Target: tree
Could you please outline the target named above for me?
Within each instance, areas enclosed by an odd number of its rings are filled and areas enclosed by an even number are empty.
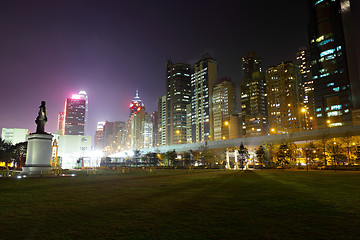
[[[293,156],[293,152],[291,148],[286,144],[281,144],[279,147],[279,148],[276,153],[277,163],[282,166],[283,171],[285,166],[286,165],[290,164],[290,162]]]
[[[346,150],[347,151],[343,153],[345,153],[347,157],[347,161],[348,165],[351,165],[352,163],[352,156],[355,155],[355,150],[356,152],[355,146],[354,139],[351,133],[350,132],[346,132],[345,136],[340,138],[339,141],[344,147]],[[342,163],[345,164],[345,162]]]
[[[318,156],[323,160],[325,166],[327,166],[326,152],[328,143],[328,134],[324,134],[320,135],[320,142],[319,140],[321,152],[321,153],[323,153]]]
[[[244,163],[246,163],[248,158],[249,158],[250,155],[249,154],[247,147],[244,146],[243,142],[241,142],[238,152],[239,156],[239,158],[241,169],[243,169],[244,165]]]
[[[344,150],[342,147],[340,142],[336,142],[334,138],[334,141],[328,143],[327,150],[331,159],[332,167],[333,165],[335,172],[339,161],[347,157],[344,154]]]
[[[4,162],[7,169],[8,169],[8,164],[12,162],[14,160],[12,160],[14,148],[14,146],[10,143],[5,142],[3,139],[0,139],[0,162]]]
[[[21,142],[16,144],[13,149],[14,149],[13,154],[15,161],[16,169],[20,169],[25,165],[27,149],[27,142]]]
[[[174,150],[170,151],[172,150],[166,152],[164,157],[166,158],[164,160],[168,163],[165,165],[170,166],[170,165],[174,166],[174,163],[176,159],[177,155],[176,151]]]
[[[317,147],[313,142],[309,142],[311,143],[306,144],[304,149],[303,149],[305,152],[306,163],[307,169],[308,172],[309,162],[310,159],[311,166],[314,162],[315,157],[316,159],[317,153]]]
[[[269,162],[268,156],[266,151],[264,147],[261,144],[258,149],[255,150],[255,152],[257,160],[260,164],[260,168],[262,171],[263,165],[267,165]]]

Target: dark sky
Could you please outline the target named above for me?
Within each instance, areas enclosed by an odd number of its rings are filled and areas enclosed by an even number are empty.
[[[1,81],[0,128],[28,128],[31,132],[35,131],[35,120],[41,100],[47,101],[48,117],[47,131],[55,132],[58,112],[63,111],[65,98],[81,90],[87,91],[89,98],[89,128],[88,135],[94,135],[97,121],[125,121],[129,114],[128,106],[137,88],[147,110],[151,112],[157,109],[157,97],[165,93],[165,73],[166,61],[169,57],[175,62],[183,62],[192,64],[200,58],[203,53],[208,52],[218,60],[219,77],[229,76],[238,84],[241,80],[241,58],[250,50],[256,50],[263,60],[263,68],[283,61],[294,60],[296,50],[307,42],[307,29],[308,17],[306,0],[292,0],[212,1],[167,1],[55,0],[38,1],[2,0],[0,11],[0,75]],[[352,1],[353,13],[358,45],[360,41],[359,31],[360,15],[360,1]]]

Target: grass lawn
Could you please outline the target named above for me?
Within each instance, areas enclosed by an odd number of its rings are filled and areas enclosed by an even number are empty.
[[[265,170],[249,171],[216,171],[196,170],[189,172],[182,170],[159,170],[151,174],[134,170],[124,174],[110,172],[97,175],[55,178],[0,179],[0,239],[288,239],[360,239],[360,172],[298,171]]]

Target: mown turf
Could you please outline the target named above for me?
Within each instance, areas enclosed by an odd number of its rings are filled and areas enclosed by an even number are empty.
[[[307,172],[266,170],[260,171],[198,171],[188,172],[184,170],[158,170],[154,175],[139,171],[122,174],[108,174],[59,178],[5,179],[0,179],[0,239],[358,239],[360,235],[360,172]]]

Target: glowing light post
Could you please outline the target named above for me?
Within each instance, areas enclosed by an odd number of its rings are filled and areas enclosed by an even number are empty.
[[[301,112],[304,113],[305,121],[305,130],[307,130],[307,114],[306,116],[307,112],[306,108],[303,108],[302,107]],[[301,126],[301,122],[300,120],[300,124]]]
[[[226,154],[226,162],[227,160],[226,165],[226,169],[230,169],[229,156],[229,151],[227,147]]]

